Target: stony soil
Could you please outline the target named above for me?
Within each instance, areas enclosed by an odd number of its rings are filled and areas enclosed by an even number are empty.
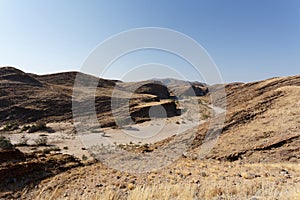
[[[116,157],[110,157],[110,162],[80,159],[62,153],[73,154],[62,149],[60,154],[53,150],[43,151],[44,147],[36,147],[35,153],[23,153],[18,150],[0,150],[1,198],[26,199],[99,199],[102,194],[118,195],[118,199],[126,199],[136,191],[141,192],[143,188],[160,186],[169,184],[175,186],[180,184],[193,189],[194,193],[194,199],[300,199],[300,169],[299,164],[300,156],[300,76],[293,76],[272,79],[251,83],[236,83],[224,85],[226,93],[226,108],[224,98],[210,101],[211,95],[222,89],[221,85],[209,86],[209,93],[202,97],[198,97],[197,101],[201,102],[200,110],[207,115],[206,122],[179,135],[170,137],[152,144],[145,145],[129,144],[122,147],[123,153]],[[24,125],[42,119],[48,122],[52,122],[69,124],[65,131],[72,134],[76,135],[71,120],[72,116],[71,109],[72,86],[74,82],[74,73],[40,76],[28,74],[12,68],[0,68],[0,94],[1,124],[3,128],[9,122],[17,122],[21,125],[15,131],[2,131],[6,136],[20,134],[20,128]],[[161,100],[162,97],[169,97],[173,95],[162,89],[156,96],[151,89],[143,88],[131,98],[131,113],[138,113],[135,117],[136,121],[143,122],[149,120],[147,105],[152,106],[158,104],[175,106],[174,115],[170,119],[178,125],[184,122],[177,118],[177,102],[173,99]],[[98,89],[96,93],[97,116],[102,125],[113,126],[109,103],[113,88],[119,81],[113,81],[102,80],[98,83]],[[210,102],[227,110],[224,125],[220,132],[220,124],[216,123],[225,113],[216,113],[211,115],[211,109],[207,109]],[[153,167],[151,171],[143,173],[127,172],[135,169],[145,169]],[[139,164],[148,159],[153,159],[152,166]],[[127,90],[119,86],[120,94],[128,94]],[[77,98],[78,102],[89,102],[91,99]],[[58,131],[53,127],[54,133],[32,133],[55,135]],[[213,147],[210,151],[204,152],[208,147]],[[129,157],[134,162],[127,162]],[[46,148],[55,147],[50,144]],[[17,148],[25,151],[22,146]],[[92,131],[98,131],[96,126]],[[180,152],[181,146],[185,151]],[[83,93],[88,91],[78,90]],[[115,130],[108,127],[109,131]],[[92,78],[84,75],[88,79]],[[34,148],[30,146],[25,148]]]

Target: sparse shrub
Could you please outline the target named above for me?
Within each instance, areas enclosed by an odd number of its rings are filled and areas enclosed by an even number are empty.
[[[32,133],[38,131],[37,127],[35,126],[37,125],[33,125],[28,129],[28,133]]]
[[[82,160],[87,160],[89,158],[85,155],[82,155]]]
[[[202,117],[204,119],[208,119],[210,116],[206,114],[203,114]]]
[[[56,147],[52,147],[51,150],[51,151],[60,152],[61,150],[59,147],[55,146]]]
[[[46,154],[48,154],[52,151],[48,148],[46,148],[42,150],[41,153]]]
[[[33,124],[28,130],[28,133],[31,133],[46,129],[47,127],[45,122],[41,121],[37,122],[34,126]]]
[[[48,154],[52,151],[59,152],[57,151],[61,151],[61,149],[59,147],[55,146],[53,147],[43,149],[42,153],[47,154]]]
[[[110,128],[114,129],[117,129],[118,127],[119,126],[115,125]]]
[[[20,126],[16,123],[10,123],[6,124],[6,126],[2,129],[5,131],[10,131],[17,130],[19,127]]]
[[[186,113],[188,110],[187,108],[182,108],[181,111],[182,114]]]
[[[37,146],[46,146],[47,144],[48,138],[45,136],[38,136],[40,137],[34,140],[34,141]]]
[[[57,146],[55,146],[51,148],[51,151],[61,151],[61,149]]]
[[[64,150],[68,150],[69,149],[68,146],[63,147]]]
[[[30,125],[26,125],[22,127],[21,132],[27,131],[32,127]]]
[[[20,139],[18,145],[19,146],[26,146],[29,144],[27,143],[29,139],[24,135],[26,134],[23,134]]]
[[[46,123],[44,121],[40,121],[36,123],[36,126],[41,129],[46,128]]]
[[[14,147],[9,139],[6,138],[2,136],[0,136],[0,148],[7,149],[13,149]]]

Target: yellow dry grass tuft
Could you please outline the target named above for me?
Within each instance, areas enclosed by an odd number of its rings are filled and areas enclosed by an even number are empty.
[[[141,186],[137,188],[130,193],[128,197],[128,200],[147,200],[151,199],[164,200],[170,200],[168,199],[179,200],[183,199],[187,200],[191,200],[195,199],[196,189],[196,187],[192,185],[176,184],[175,185],[169,184],[159,184],[157,185],[149,186],[143,187],[145,186]]]

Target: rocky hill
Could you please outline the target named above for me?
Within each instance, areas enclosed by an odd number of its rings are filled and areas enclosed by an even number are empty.
[[[232,161],[239,160],[246,162],[281,162],[286,161],[299,163],[300,159],[300,103],[299,99],[300,95],[300,76],[293,76],[291,77],[273,78],[268,80],[250,83],[237,83],[225,85],[227,96],[227,109],[225,125],[216,145],[206,158],[221,159]],[[202,144],[203,140],[210,122],[208,121],[198,129],[196,139],[193,143],[193,149],[197,152]],[[219,86],[215,86],[211,91],[217,91]]]
[[[0,125],[5,125],[9,123],[15,123],[22,124],[34,122],[42,120],[47,122],[64,121],[72,120],[72,103],[73,87],[76,76],[80,77],[78,83],[85,90],[90,90],[92,86],[90,84],[96,82],[97,86],[96,96],[89,99],[73,99],[75,104],[84,105],[84,101],[95,101],[97,115],[102,126],[114,126],[114,121],[112,117],[110,105],[111,103],[111,97],[113,90],[119,90],[126,93],[128,88],[132,87],[137,83],[121,83],[120,81],[100,79],[92,76],[76,72],[69,72],[45,75],[38,75],[25,73],[17,69],[10,67],[1,67],[0,72]],[[162,99],[168,99],[170,96],[168,89],[162,85],[149,82],[145,83],[141,82],[134,92],[135,96],[131,98],[130,110],[135,114],[131,117],[136,121],[144,121],[150,117],[146,115],[145,103],[158,102]],[[175,103],[172,101],[167,102],[163,100],[160,104],[168,109],[169,116],[177,115],[178,113]],[[143,104],[143,110],[138,109],[140,104]]]
[[[163,168],[145,173],[130,173],[111,168],[103,163],[94,161],[85,163],[72,156],[61,153],[54,153],[53,146],[45,146],[42,152],[35,146],[27,147],[34,149],[34,153],[22,153],[19,148],[0,149],[0,198],[19,199],[164,199],[178,198],[183,199],[299,199],[300,175],[300,100],[300,76],[290,76],[249,83],[235,83],[209,86],[199,83],[193,83],[192,89],[199,87],[199,94],[197,100],[207,106],[211,103],[211,97],[225,86],[226,96],[212,103],[227,110],[223,128],[216,126],[209,134],[214,137],[222,128],[221,133],[215,145],[206,134],[214,119],[216,120],[225,113],[217,113],[198,126],[188,130],[177,137],[173,136],[153,144],[124,144],[120,148],[132,156],[136,164],[143,159],[154,155],[155,162],[166,162],[165,147],[170,146],[172,153],[193,136],[192,142],[184,153]],[[72,119],[72,102],[73,86],[76,73],[72,72],[40,76],[26,73],[10,67],[0,68],[0,126],[10,122],[27,123],[40,120],[51,122],[64,122]],[[115,126],[111,111],[111,96],[115,90],[119,93],[118,98],[127,98],[133,87],[135,92],[130,98],[130,115],[137,123],[149,120],[148,112],[151,106],[162,105],[168,112],[168,118],[179,113],[171,86],[185,96],[190,95],[189,88],[182,88],[183,83],[176,86],[176,81],[148,81],[137,83],[124,83],[117,81],[100,79],[97,87],[95,99],[84,96],[74,100],[79,105],[95,100],[97,116],[102,126]],[[99,79],[82,73],[81,86],[86,90],[90,90],[90,85],[84,80]],[[199,156],[205,147],[213,144],[213,148],[203,158]],[[63,127],[64,137],[76,137],[68,133],[68,127]],[[88,115],[89,111],[82,109],[81,115]],[[182,121],[173,121],[177,127]],[[130,162],[126,168],[134,168]],[[9,132],[5,135],[13,135],[18,133]],[[160,82],[164,83],[168,88],[161,86]],[[120,114],[124,111],[121,104]],[[126,155],[120,159],[127,159]],[[2,142],[8,142],[2,138]]]
[[[170,78],[166,78],[164,79],[153,79],[155,80],[162,83],[164,85],[168,87],[172,92],[172,94],[178,98],[184,98],[187,96],[202,96],[206,95],[209,91],[208,87],[210,87],[207,84],[198,82],[196,81],[192,82],[188,81],[180,80]]]

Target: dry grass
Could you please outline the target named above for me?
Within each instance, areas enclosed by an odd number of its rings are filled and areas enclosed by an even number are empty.
[[[235,185],[225,182],[217,184],[208,185],[201,189],[198,196],[199,199],[225,199],[231,200],[250,199],[256,197],[257,199],[272,200],[279,199],[283,199],[294,200],[299,199],[300,195],[300,190],[298,189],[300,185],[288,186],[287,185],[283,187],[278,186],[274,183],[270,182],[248,181],[241,184],[237,184]]]
[[[82,176],[77,170],[72,173],[67,173],[63,176],[59,175],[53,178],[47,183],[42,183],[43,187],[38,189],[34,199],[65,199],[74,200],[80,199],[103,200],[154,200],[182,199],[186,200],[193,199],[209,200],[213,199],[236,200],[245,199],[274,200],[278,199],[295,200],[300,199],[300,165],[289,163],[272,163],[268,164],[264,163],[245,164],[241,165],[237,163],[223,162],[220,163],[183,160],[177,163],[176,167],[163,170],[140,176],[133,185],[124,179],[132,180],[136,178],[131,174],[124,173],[117,171],[110,171],[98,165],[82,168]],[[253,178],[235,175],[242,172],[259,175]],[[291,177],[286,179],[280,172],[283,169],[287,170]],[[117,180],[123,180],[119,182],[125,186],[122,190],[119,186],[115,188]],[[102,182],[106,186],[95,188],[95,183]],[[120,179],[109,178],[109,174],[114,174],[112,177],[120,176]],[[97,177],[105,177],[108,179],[97,180]],[[204,169],[206,174],[202,175]],[[150,179],[147,177],[155,177]]]
[[[255,96],[251,101],[240,102],[228,111],[227,116],[227,121],[225,124],[225,128],[216,145],[208,157],[221,158],[227,158],[234,154],[245,152],[249,152],[255,149],[260,149],[264,148],[269,150],[270,152],[264,154],[259,150],[256,151],[252,154],[244,155],[247,157],[247,161],[256,162],[277,162],[281,160],[285,161],[290,159],[298,159],[297,150],[299,134],[299,120],[300,112],[299,105],[300,86],[285,86],[276,89],[268,91],[259,96]],[[267,147],[277,143],[278,147],[273,149],[269,149]],[[242,94],[235,99],[241,98]],[[254,93],[256,90],[247,93]],[[206,128],[202,132],[205,134]],[[201,140],[197,144],[201,144]],[[269,156],[271,154],[274,156]]]
[[[196,195],[196,189],[195,185],[188,185],[178,184],[174,185],[168,184],[157,184],[159,185],[151,186],[141,186],[135,189],[129,194],[128,199],[129,200],[140,200],[157,199],[166,200],[170,199],[179,200],[183,199],[190,200],[194,199]]]
[[[289,138],[293,136],[299,136],[299,100],[300,90],[299,86],[286,86],[290,84],[281,79],[270,79],[265,82],[252,84],[242,84],[233,91],[233,95],[228,95],[228,117],[227,128],[220,137],[217,144],[209,156],[215,158],[228,158],[234,153],[241,153],[242,156],[232,159],[230,163],[224,159],[195,160],[188,157],[180,159],[163,169],[143,174],[136,173],[132,174],[111,169],[98,163],[73,169],[42,181],[37,188],[33,188],[24,195],[24,199],[53,199],[130,200],[154,199],[158,200],[177,199],[221,199],[236,200],[245,199],[249,200],[260,199],[271,200],[282,199],[293,200],[300,199],[300,165],[290,163],[299,161],[299,137]],[[198,145],[202,144],[202,138],[199,137]],[[279,81],[276,85],[273,81]],[[295,80],[295,85],[299,83]]]
[[[102,200],[153,200],[179,200],[183,199],[186,200],[201,199],[206,200],[217,199],[232,200],[249,199],[253,198],[267,200],[279,200],[283,199],[290,200],[296,200],[300,199],[300,184],[296,185],[277,186],[275,183],[269,182],[255,182],[251,181],[238,185],[233,185],[226,182],[218,183],[209,183],[198,187],[191,184],[183,184],[179,183],[174,185],[169,183],[144,186],[139,186],[126,194],[120,190],[106,189],[93,194],[88,193],[78,194],[74,193],[67,196],[56,189],[51,195],[45,196],[40,195],[35,199],[64,199],[75,200],[79,199]]]

